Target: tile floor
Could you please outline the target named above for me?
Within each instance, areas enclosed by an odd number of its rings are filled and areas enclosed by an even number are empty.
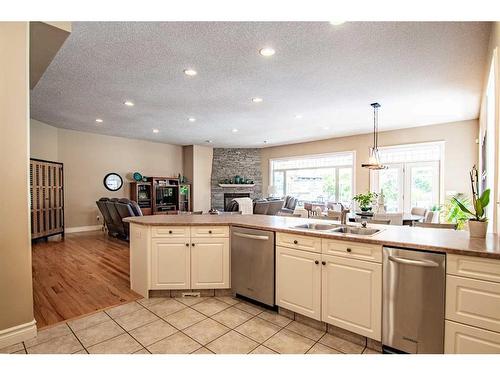
[[[274,354],[343,354],[372,354],[377,352],[303,324],[244,301],[230,297],[190,297],[188,298],[158,298],[144,299],[122,305],[81,318],[56,325],[39,331],[37,338],[2,349],[0,353],[33,354],[51,353],[58,354],[109,354],[113,353],[160,354]]]

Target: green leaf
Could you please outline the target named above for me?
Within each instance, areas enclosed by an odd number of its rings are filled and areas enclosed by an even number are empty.
[[[477,219],[480,219],[484,214],[484,209],[482,205],[482,203],[479,199],[474,202],[474,203],[476,215],[475,215]]]
[[[482,194],[480,198],[479,199],[481,202],[483,208],[484,208],[489,204],[490,196],[490,189],[486,189]]]
[[[454,201],[462,211],[463,212],[468,214],[472,216],[475,216],[472,212],[465,207],[465,205],[460,202],[457,198],[454,197],[452,198]]]

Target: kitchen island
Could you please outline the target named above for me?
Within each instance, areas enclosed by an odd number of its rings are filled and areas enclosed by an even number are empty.
[[[382,334],[382,268],[383,246],[441,253],[446,254],[446,312],[444,349],[445,353],[500,353],[500,243],[498,235],[490,235],[485,239],[471,239],[466,231],[382,225],[368,225],[381,231],[371,235],[361,235],[296,228],[307,223],[340,224],[332,221],[261,215],[189,215],[132,217],[125,219],[130,225],[131,288],[146,298],[157,291],[186,291],[221,290],[231,292],[230,232],[232,227],[268,230],[275,233],[276,285],[276,305],[284,312],[302,316],[342,329],[380,343]]]

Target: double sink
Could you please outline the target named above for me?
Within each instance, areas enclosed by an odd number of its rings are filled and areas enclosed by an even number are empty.
[[[332,224],[306,223],[308,224],[304,224],[291,227],[297,229],[304,229],[314,231],[334,233],[340,233],[358,235],[370,236],[378,233],[382,230],[380,229],[351,226],[346,225]]]

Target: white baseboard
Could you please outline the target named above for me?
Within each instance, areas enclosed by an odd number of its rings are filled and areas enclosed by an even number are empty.
[[[93,225],[91,226],[87,226],[73,227],[65,228],[65,233],[73,233],[80,232],[93,231],[100,230],[102,227],[102,225]]]
[[[36,337],[37,333],[36,321],[32,320],[31,322],[26,323],[16,326],[5,329],[0,332],[0,348],[7,347]]]

